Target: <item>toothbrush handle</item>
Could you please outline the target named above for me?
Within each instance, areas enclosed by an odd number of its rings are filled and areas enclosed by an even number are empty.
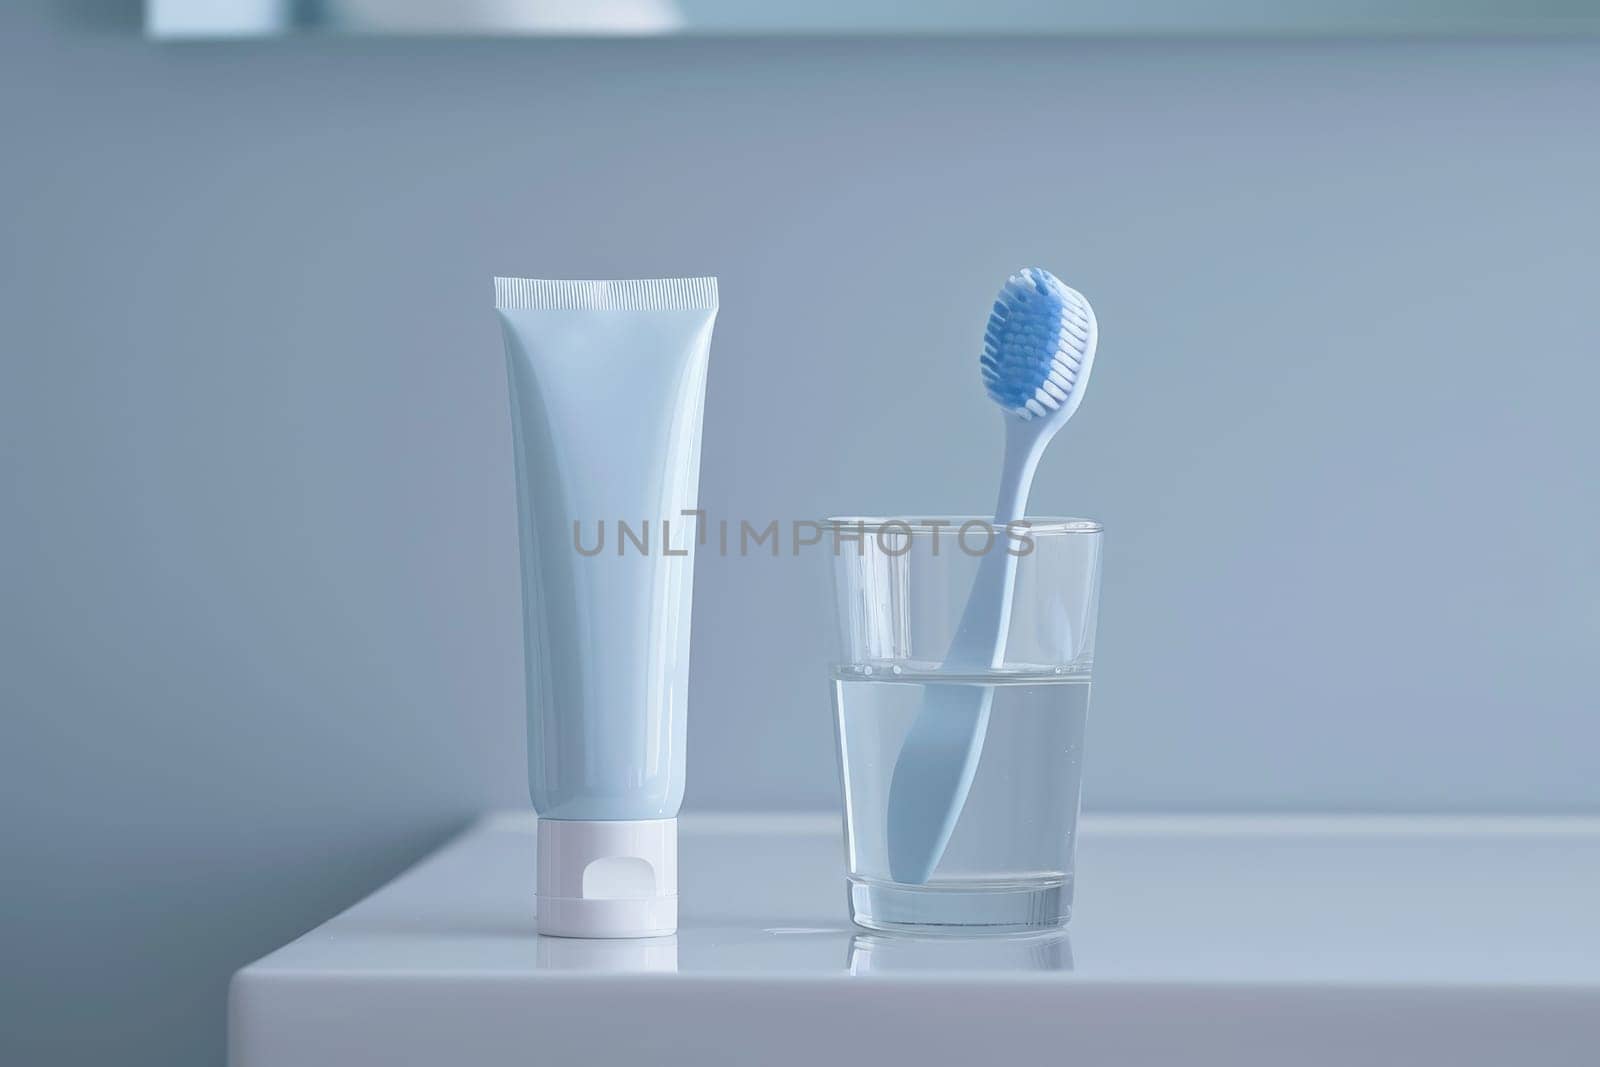
[[[1033,477],[1043,450],[1043,441],[1031,423],[1008,417],[1002,475],[993,524],[997,541],[983,557],[944,664],[948,668],[981,669],[996,668],[1003,664],[1013,601],[1017,560],[1005,540],[1005,527],[1023,517]]]
[[[995,687],[979,683],[927,687],[923,702],[896,759],[887,803],[887,846],[891,878],[910,885],[926,883],[939,863],[964,807],[981,754]],[[944,664],[946,671],[980,671],[1000,666],[1004,660],[1015,581],[1016,559],[1004,544],[994,544],[984,555]],[[997,527],[1022,517],[1031,481],[1045,442],[1036,424],[1008,417],[1003,475],[996,510]]]

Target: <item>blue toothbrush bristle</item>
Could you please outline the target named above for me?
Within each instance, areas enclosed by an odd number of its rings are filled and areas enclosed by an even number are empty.
[[[1091,313],[1083,297],[1041,268],[1027,268],[1011,276],[997,298],[987,324],[980,364],[985,387],[990,397],[1008,411],[1028,419],[1043,415],[1064,405],[1073,392],[1091,328]]]

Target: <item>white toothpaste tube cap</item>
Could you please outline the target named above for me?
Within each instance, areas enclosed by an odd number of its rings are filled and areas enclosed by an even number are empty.
[[[538,820],[536,887],[538,932],[545,935],[586,938],[639,938],[671,935],[677,930],[677,820],[591,821],[543,819]]]

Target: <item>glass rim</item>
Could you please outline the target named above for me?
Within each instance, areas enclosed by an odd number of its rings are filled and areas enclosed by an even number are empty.
[[[822,522],[828,526],[845,525],[875,531],[889,529],[898,532],[906,529],[913,535],[938,531],[959,531],[963,524],[973,522],[982,523],[994,528],[994,515],[952,515],[888,516],[845,515],[825,517]],[[1025,516],[1016,523],[1026,524],[1024,528],[1030,536],[1086,535],[1102,533],[1104,528],[1100,522],[1082,517]]]

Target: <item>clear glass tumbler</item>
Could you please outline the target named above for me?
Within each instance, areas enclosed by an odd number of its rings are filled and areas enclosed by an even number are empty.
[[[1059,928],[1071,917],[1084,729],[1089,702],[1100,576],[1102,526],[1084,519],[1033,519],[998,531],[984,518],[830,518],[841,653],[832,671],[835,724],[845,811],[847,873],[851,919],[865,929],[924,933],[1021,933]]]

